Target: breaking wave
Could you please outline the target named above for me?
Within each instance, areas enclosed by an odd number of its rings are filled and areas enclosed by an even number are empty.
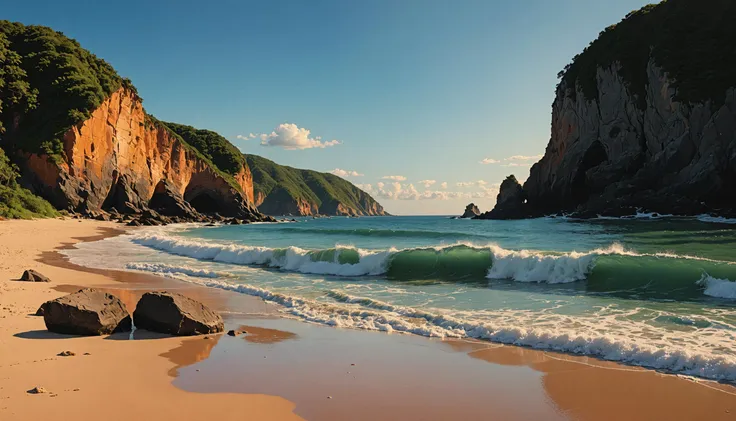
[[[617,244],[585,252],[546,252],[531,250],[510,250],[494,245],[479,246],[465,243],[421,248],[372,250],[345,246],[314,250],[296,247],[276,248],[199,241],[163,234],[145,234],[132,238],[135,243],[173,254],[203,260],[230,264],[263,266],[291,272],[346,277],[379,276],[398,281],[427,280],[446,282],[458,281],[507,280],[530,283],[563,284],[585,281],[584,288],[594,292],[611,292],[640,293],[644,290],[656,294],[679,294],[677,298],[702,295],[704,289],[695,282],[704,273],[722,279],[736,279],[736,263],[669,253],[637,253]]]

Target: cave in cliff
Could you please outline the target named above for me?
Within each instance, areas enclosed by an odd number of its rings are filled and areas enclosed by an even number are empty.
[[[585,202],[595,192],[591,190],[589,183],[587,183],[587,172],[592,169],[606,162],[608,158],[606,151],[603,145],[600,141],[594,141],[586,151],[581,161],[571,184],[571,199],[577,204]]]
[[[198,212],[207,214],[208,213],[212,213],[221,212],[221,207],[216,199],[206,192],[203,192],[198,195],[190,200],[189,202]]]

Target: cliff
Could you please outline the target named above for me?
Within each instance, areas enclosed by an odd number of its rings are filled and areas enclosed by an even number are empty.
[[[144,216],[139,222],[154,224],[182,220],[206,220],[215,215],[239,218],[235,222],[266,219],[252,204],[252,179],[244,158],[228,163],[219,152],[222,145],[216,143],[191,145],[165,125],[145,113],[141,99],[130,81],[119,76],[111,66],[81,47],[77,42],[50,28],[0,21],[0,145],[15,164],[2,172],[10,174],[2,183],[8,196],[12,191],[15,208],[24,208],[32,213],[24,213],[6,206],[0,208],[0,216],[27,216],[50,214],[41,199],[33,197],[32,192],[46,199],[57,208],[92,216],[108,218],[107,212]]]
[[[246,160],[253,173],[255,203],[260,211],[269,215],[348,215],[352,216],[375,215],[387,215],[382,206],[369,195],[346,180],[332,174],[294,168],[280,165],[256,155],[245,155]]]
[[[146,115],[136,93],[122,86],[100,105],[84,122],[69,129],[63,136],[63,152],[61,160],[52,160],[46,154],[26,153],[23,167],[24,181],[58,208],[87,213],[114,208],[121,213],[137,213],[147,208],[156,190],[167,190],[181,197],[200,213],[218,213],[224,216],[258,219],[258,213],[248,198],[247,192],[253,189],[249,168],[243,164],[230,175],[215,166],[208,157],[189,144],[164,124]]]
[[[619,24],[609,27],[557,76],[561,78],[552,107],[551,138],[542,159],[533,166],[523,188],[509,185],[501,189],[496,207],[482,218],[520,218],[572,211],[579,216],[611,215],[616,216],[634,213],[637,209],[670,214],[691,215],[705,213],[736,216],[736,92],[736,81],[734,48],[736,44],[736,3],[726,0],[699,2],[684,0],[669,0],[631,13]]]

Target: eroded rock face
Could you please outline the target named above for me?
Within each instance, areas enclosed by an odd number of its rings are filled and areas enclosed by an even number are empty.
[[[108,293],[93,289],[85,289],[47,302],[42,305],[38,312],[43,313],[44,321],[48,330],[57,333],[93,336],[127,331],[131,331],[131,317],[122,301],[118,298]]]
[[[461,218],[473,218],[477,216],[481,213],[479,209],[474,203],[471,203],[467,205],[465,210]]]
[[[163,292],[149,292],[142,296],[137,305],[133,316],[136,328],[182,336],[196,335],[222,332],[224,328],[224,323],[220,315],[211,310],[202,303],[177,293]]]
[[[686,215],[706,213],[729,215],[736,214],[736,129],[736,98],[733,87],[727,91],[724,105],[716,108],[711,101],[694,104],[681,103],[674,100],[675,90],[672,80],[651,59],[646,67],[647,86],[644,104],[629,92],[616,63],[608,68],[599,68],[597,74],[597,98],[588,101],[580,90],[570,93],[571,87],[560,84],[553,106],[551,138],[542,159],[533,166],[523,188],[527,202],[519,211],[519,217],[571,212],[584,216],[631,214],[637,210]]]
[[[147,119],[140,100],[132,91],[121,88],[110,96],[84,123],[69,130],[64,136],[65,160],[59,164],[52,162],[45,156],[27,155],[23,167],[23,183],[47,199],[58,208],[86,214],[114,208],[121,213],[134,214],[146,209],[160,183],[164,183],[168,191],[192,203],[204,195],[215,203],[218,213],[225,216],[258,219],[260,215],[253,204],[253,186],[250,171],[246,165],[234,176],[236,186],[232,185],[171,132]]]

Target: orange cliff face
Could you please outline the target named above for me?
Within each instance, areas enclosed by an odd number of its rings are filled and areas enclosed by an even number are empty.
[[[201,212],[217,212],[225,216],[252,216],[258,214],[254,204],[252,172],[245,165],[233,178],[232,184],[193,150],[170,131],[155,124],[148,123],[140,99],[132,91],[122,88],[110,96],[84,123],[70,129],[64,136],[65,160],[59,164],[49,161],[46,156],[28,155],[25,171],[31,173],[34,189],[47,198],[57,207],[79,211],[92,211],[114,207],[119,211],[145,208],[158,186],[165,184]]]

